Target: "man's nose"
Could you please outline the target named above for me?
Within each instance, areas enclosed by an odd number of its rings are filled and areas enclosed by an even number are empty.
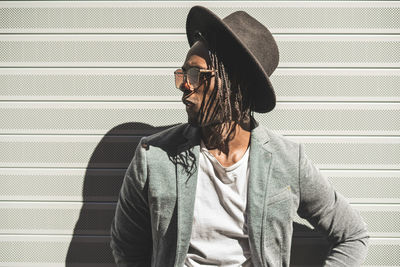
[[[188,82],[186,80],[183,82],[182,83],[180,87],[183,92],[188,93],[192,92],[192,91]]]

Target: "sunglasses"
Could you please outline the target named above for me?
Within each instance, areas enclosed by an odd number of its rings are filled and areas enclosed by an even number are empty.
[[[217,70],[199,69],[201,68],[195,67],[190,67],[186,72],[182,69],[180,68],[174,71],[175,80],[175,84],[176,88],[182,90],[180,91],[184,91],[188,89],[192,91],[196,89],[201,85],[200,80],[200,75],[211,74],[209,73],[217,72]],[[208,78],[212,77],[214,75],[210,75]],[[184,83],[184,86],[181,85]]]

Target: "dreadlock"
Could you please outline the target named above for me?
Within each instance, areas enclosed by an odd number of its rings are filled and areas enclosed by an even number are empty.
[[[208,142],[210,149],[217,148],[221,151],[227,151],[229,142],[234,138],[236,131],[236,126],[250,120],[250,116],[253,116],[249,92],[248,81],[239,70],[232,61],[228,62],[224,62],[218,54],[215,48],[215,41],[212,45],[199,34],[200,40],[203,40],[208,49],[211,63],[208,67],[217,70],[215,78],[215,87],[206,104],[205,99],[206,94],[210,86],[206,84],[200,109],[199,118],[200,125],[204,125],[211,132],[211,136]],[[227,136],[222,136],[225,130],[227,131]],[[211,109],[214,103],[214,110]],[[221,84],[217,81],[221,79]],[[228,122],[228,124],[223,124],[223,122]],[[207,124],[207,121],[212,122]]]

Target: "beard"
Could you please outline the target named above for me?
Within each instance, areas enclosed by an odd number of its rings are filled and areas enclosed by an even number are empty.
[[[211,127],[219,125],[227,121],[226,119],[224,120],[223,116],[223,112],[221,108],[221,105],[217,104],[213,107],[217,109],[216,111],[210,110],[203,111],[201,110],[197,112],[189,111],[188,112],[188,123],[192,125],[192,126],[201,127]],[[200,115],[203,114],[203,116]]]

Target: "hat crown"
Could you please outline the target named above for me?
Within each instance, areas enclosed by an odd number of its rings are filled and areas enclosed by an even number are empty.
[[[269,77],[272,74],[278,65],[279,61],[279,52],[277,44],[270,31],[261,23],[244,11],[237,11],[222,19],[222,20],[240,40],[260,63]]]

